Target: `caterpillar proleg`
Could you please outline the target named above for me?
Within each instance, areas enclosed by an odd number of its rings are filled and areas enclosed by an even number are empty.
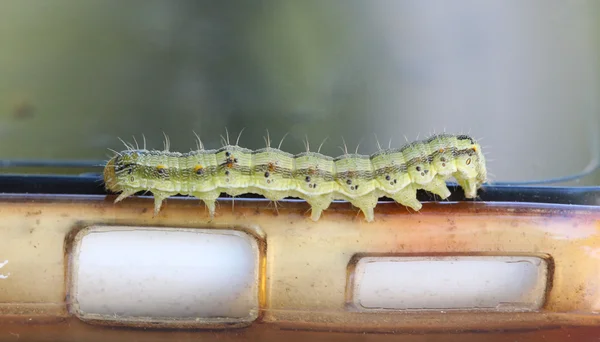
[[[256,193],[276,202],[286,197],[296,197],[306,200],[312,209],[311,218],[316,222],[334,199],[347,200],[362,211],[369,222],[374,221],[374,209],[380,197],[388,197],[416,211],[420,210],[422,205],[417,199],[416,193],[418,189],[423,189],[446,199],[450,194],[445,181],[453,176],[463,189],[466,198],[475,198],[478,189],[487,179],[485,159],[480,146],[473,138],[463,135],[438,134],[424,140],[414,142],[397,149],[381,149],[372,155],[344,154],[335,158],[309,151],[295,155],[270,147],[254,151],[229,143],[217,150],[205,150],[200,143],[197,150],[185,153],[139,149],[132,146],[126,150],[118,153],[108,161],[104,170],[104,179],[107,190],[121,194],[116,198],[115,203],[141,191],[151,191],[155,199],[154,211],[157,215],[164,199],[177,194],[194,196],[206,204],[212,218],[215,213],[215,202],[221,192],[236,196],[246,193]]]

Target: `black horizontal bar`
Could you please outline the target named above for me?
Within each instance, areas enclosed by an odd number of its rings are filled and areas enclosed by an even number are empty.
[[[97,160],[57,160],[31,159],[16,159],[12,160],[0,160],[0,168],[70,168],[103,168],[106,163],[105,161]]]
[[[491,202],[521,202],[567,204],[588,205],[600,205],[600,187],[546,187],[524,186],[490,185],[492,186],[485,186],[479,191],[477,200]],[[20,193],[51,194],[104,195],[108,194],[105,189],[101,175],[97,174],[89,174],[77,176],[51,175],[20,175],[0,175],[0,193],[22,194]],[[455,184],[448,184],[452,194],[448,200],[453,201],[465,200],[463,191]],[[421,201],[437,200],[435,196],[423,191],[418,191],[418,198]],[[261,196],[250,194],[238,197],[243,198],[260,198]],[[223,197],[227,197],[224,193]]]

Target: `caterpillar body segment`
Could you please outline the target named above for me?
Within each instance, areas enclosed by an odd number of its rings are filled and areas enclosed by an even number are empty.
[[[159,212],[163,200],[176,194],[191,195],[205,202],[211,217],[215,215],[215,202],[221,192],[236,196],[246,193],[256,193],[276,202],[286,197],[296,197],[306,200],[312,209],[311,218],[317,221],[333,200],[346,200],[361,210],[369,222],[374,220],[374,211],[378,198],[385,196],[417,211],[423,206],[416,198],[417,189],[423,189],[446,199],[450,194],[445,181],[453,176],[465,192],[465,198],[476,198],[477,191],[487,179],[485,160],[480,147],[473,138],[463,135],[440,134],[424,140],[411,143],[399,149],[383,149],[372,155],[347,154],[334,158],[314,152],[307,152],[295,155],[270,147],[254,151],[230,144],[217,150],[199,150],[186,153],[132,149],[120,152],[107,163],[104,172],[104,180],[107,189],[120,194],[114,202],[118,202],[140,191],[151,191],[155,198],[155,214]]]

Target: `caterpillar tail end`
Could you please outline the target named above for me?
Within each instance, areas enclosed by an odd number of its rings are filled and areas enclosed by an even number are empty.
[[[459,185],[463,188],[464,192],[465,198],[470,199],[476,198],[477,196],[477,191],[480,185],[476,180],[462,179],[457,179]]]

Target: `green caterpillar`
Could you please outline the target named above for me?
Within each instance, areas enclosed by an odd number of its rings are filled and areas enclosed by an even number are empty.
[[[347,200],[362,211],[369,222],[374,221],[374,209],[380,197],[389,197],[399,203],[418,211],[423,206],[416,198],[417,189],[423,189],[446,199],[450,194],[445,181],[453,176],[463,189],[467,198],[475,198],[479,187],[486,182],[487,175],[485,159],[480,146],[473,138],[465,135],[438,134],[422,141],[413,142],[399,149],[381,149],[373,155],[347,154],[334,158],[310,151],[295,155],[270,147],[254,151],[229,144],[217,150],[204,150],[200,143],[198,150],[187,153],[128,148],[109,160],[104,170],[104,179],[107,190],[121,194],[116,198],[115,203],[141,191],[151,191],[155,199],[154,211],[157,215],[164,199],[177,194],[190,195],[204,201],[209,210],[211,218],[214,217],[216,200],[221,192],[236,196],[246,193],[256,193],[276,202],[286,197],[297,197],[305,200],[310,204],[312,211],[311,218],[316,222],[334,199]]]

